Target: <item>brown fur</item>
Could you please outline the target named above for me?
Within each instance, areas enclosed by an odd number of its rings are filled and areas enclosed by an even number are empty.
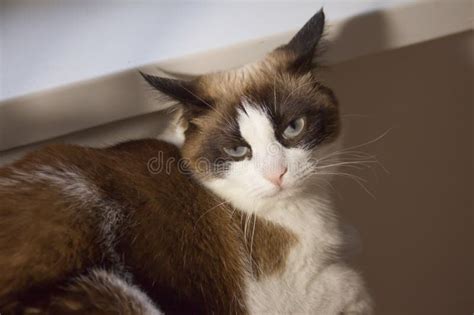
[[[97,315],[114,315],[118,314],[129,315],[157,315],[162,313],[155,312],[156,306],[151,302],[147,296],[115,274],[98,269],[94,269],[89,273],[75,278],[71,281],[63,286],[51,292],[47,299],[49,303],[32,304],[28,307],[23,308],[25,315],[42,314],[53,314],[76,315],[84,314]]]
[[[244,274],[253,270],[246,270],[247,249],[238,214],[231,216],[234,210],[210,194],[190,177],[175,170],[151,174],[147,163],[161,151],[165,160],[180,159],[179,151],[173,146],[154,140],[128,142],[108,149],[95,149],[64,145],[51,146],[29,155],[11,166],[0,170],[3,179],[14,179],[14,169],[33,175],[38,165],[57,167],[67,165],[64,171],[73,169],[96,186],[101,198],[113,204],[120,204],[125,218],[119,225],[117,231],[117,250],[127,268],[134,276],[138,284],[168,313],[180,313],[189,310],[205,312],[245,314],[242,288]],[[0,260],[3,271],[0,275],[1,306],[18,299],[30,290],[49,287],[75,274],[81,274],[91,267],[104,265],[113,260],[99,241],[101,209],[64,196],[59,188],[41,183],[23,182],[14,189],[0,189]],[[257,276],[269,274],[281,269],[284,258],[294,238],[281,228],[262,222],[258,218],[252,255],[255,262]]]
[[[240,220],[242,230],[245,236],[245,246],[248,253],[252,260],[252,270],[257,279],[275,275],[282,272],[285,268],[286,264],[286,258],[290,250],[298,241],[297,236],[285,229],[268,221],[260,219],[255,215],[250,216],[242,213],[238,213]]]

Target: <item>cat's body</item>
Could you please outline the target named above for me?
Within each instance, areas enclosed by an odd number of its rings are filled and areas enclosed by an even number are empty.
[[[371,300],[360,277],[339,258],[342,239],[336,216],[326,191],[327,173],[318,171],[331,166],[319,165],[337,152],[338,117],[337,104],[331,91],[319,83],[311,73],[311,60],[324,24],[323,13],[317,13],[289,44],[276,50],[261,63],[241,69],[202,77],[191,83],[145,76],[150,84],[179,101],[184,109],[183,117],[187,124],[184,143],[181,149],[157,140],[132,141],[104,149],[97,149],[66,145],[55,145],[32,153],[0,171],[0,313],[29,307],[30,311],[57,314],[151,314],[196,313],[219,314],[372,314]]]
[[[49,146],[0,171],[0,204],[0,237],[2,245],[9,244],[10,252],[2,246],[0,261],[3,270],[11,271],[0,275],[2,286],[0,297],[5,298],[8,291],[14,303],[16,292],[20,293],[18,302],[27,305],[30,298],[28,291],[37,287],[54,287],[50,294],[56,294],[55,283],[62,283],[65,278],[86,273],[90,268],[106,268],[122,277],[132,274],[133,279],[167,313],[194,311],[241,314],[248,312],[252,314],[275,313],[315,313],[314,305],[321,305],[321,314],[338,314],[328,307],[343,307],[343,301],[325,304],[327,289],[340,291],[339,296],[357,300],[351,293],[360,282],[355,273],[333,260],[340,241],[334,221],[328,214],[330,207],[319,195],[280,203],[268,218],[248,217],[238,210],[231,208],[204,189],[191,178],[177,170],[178,163],[170,163],[169,172],[153,172],[149,165],[159,156],[168,161],[181,159],[178,150],[172,146],[158,140],[143,140],[126,143],[106,149],[95,149],[64,145]],[[43,248],[45,257],[34,251]],[[36,207],[31,207],[31,199],[36,200]]]
[[[216,298],[205,300],[230,303],[231,297],[241,301],[240,293],[229,288],[242,282],[243,264],[240,253],[242,244],[237,233],[238,221],[231,221],[230,211],[216,198],[176,169],[176,164],[167,172],[150,173],[148,163],[162,152],[165,159],[180,158],[178,150],[172,146],[156,140],[146,140],[122,144],[108,149],[92,149],[61,145],[48,147],[2,170],[0,184],[1,205],[0,236],[2,247],[0,253],[1,270],[12,270],[0,275],[0,298],[7,293],[25,292],[33,285],[46,286],[72,275],[84,273],[91,268],[119,269],[117,273],[130,272],[136,279],[143,279],[142,286],[150,289],[149,294],[159,296],[159,301],[166,297],[174,297],[170,307],[175,308],[186,301],[194,308],[203,306],[203,298],[199,298],[200,286],[206,284],[206,291],[200,294],[216,294]],[[223,305],[209,305],[209,309],[221,312],[227,311]],[[46,256],[37,257],[34,253],[41,248]],[[212,207],[217,209],[203,216],[206,209]],[[220,259],[228,261],[225,268],[219,264]],[[31,207],[31,199],[36,201],[35,207]],[[123,264],[127,265],[127,270],[120,270]],[[9,244],[9,251],[2,246]],[[22,211],[22,216],[17,215],[17,211]],[[215,263],[211,258],[219,258]]]

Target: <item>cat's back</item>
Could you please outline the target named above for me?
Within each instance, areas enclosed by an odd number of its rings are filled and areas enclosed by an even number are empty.
[[[212,301],[211,309],[238,310],[241,304],[227,301],[242,301],[240,286],[245,268],[240,256],[242,249],[236,224],[232,219],[229,208],[195,181],[182,163],[179,150],[172,145],[156,140],[136,140],[101,149],[59,144],[44,147],[7,166],[0,168],[0,270],[13,270],[0,276],[0,307],[18,292],[27,292],[30,283],[47,284],[75,273],[82,272],[94,266],[120,262],[120,257],[148,293],[166,306],[163,297],[173,295],[181,303],[185,300]],[[213,297],[197,297],[196,292],[201,292],[200,283],[211,283],[208,293]],[[31,255],[41,249],[45,254]]]
[[[133,186],[149,186],[153,182],[160,185],[163,190],[177,186],[187,189],[192,189],[196,186],[194,181],[189,181],[189,174],[178,165],[182,162],[179,150],[173,145],[155,139],[145,139],[129,141],[105,148],[93,148],[67,144],[57,144],[49,145],[28,154],[11,164],[0,167],[0,194],[5,198],[5,194],[13,187],[30,190],[59,186],[65,189],[75,185],[77,189],[81,184],[85,190],[87,185],[92,189],[106,192],[108,187]],[[136,187],[141,189],[146,187]]]
[[[30,221],[36,216],[42,214],[47,217],[61,213],[69,213],[76,215],[101,212],[107,213],[120,211],[122,213],[139,212],[146,208],[152,208],[156,211],[166,212],[175,215],[192,215],[194,220],[201,208],[212,207],[218,200],[198,183],[191,175],[177,147],[162,141],[151,139],[129,141],[105,148],[94,148],[65,144],[53,144],[32,152],[21,159],[0,169],[0,216],[17,219],[25,215],[25,220]],[[183,213],[190,209],[196,211]]]
[[[18,161],[0,168],[0,210],[20,212],[22,209],[41,208],[41,212],[53,211],[58,204],[70,208],[105,208],[114,206],[118,208],[143,208],[143,204],[164,210],[195,209],[198,216],[200,209],[215,205],[219,200],[194,179],[177,147],[162,141],[151,139],[129,141],[105,148],[94,148],[65,144],[57,144],[46,146],[30,153]]]
[[[54,239],[50,236],[67,235],[70,239],[81,238],[90,227],[100,225],[107,213],[113,215],[118,208],[124,211],[128,207],[137,206],[144,198],[151,198],[152,194],[160,193],[158,187],[164,192],[171,190],[181,182],[192,189],[195,185],[183,180],[180,176],[167,176],[164,171],[153,174],[147,162],[159,155],[161,160],[179,159],[179,151],[171,145],[155,140],[138,140],[128,142],[107,148],[91,148],[65,144],[49,145],[28,154],[11,164],[0,167],[0,256],[9,250],[21,257],[21,248],[25,246],[25,251],[29,251],[28,240],[33,239],[39,242],[44,235],[45,240]],[[75,222],[73,230],[67,222]],[[5,244],[11,244],[6,249]],[[178,174],[173,170],[171,174]],[[15,244],[22,245],[15,248]]]

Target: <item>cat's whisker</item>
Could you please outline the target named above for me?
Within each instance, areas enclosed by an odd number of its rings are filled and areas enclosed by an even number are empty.
[[[337,162],[330,164],[326,164],[319,166],[314,167],[318,170],[330,168],[333,167],[343,166],[348,167],[353,167],[358,169],[362,169],[359,166],[369,167],[374,164],[377,164],[377,161],[369,160],[363,160],[361,161],[347,161]]]
[[[198,223],[202,218],[213,210],[223,205],[229,203],[226,201],[224,201],[212,207],[204,212],[196,221],[194,225],[194,228],[196,228],[196,226]]]
[[[372,168],[372,166],[379,166],[382,170],[388,174],[389,172],[379,160],[373,156],[371,156],[366,159],[362,158],[360,160],[340,158],[341,159],[334,159],[334,162],[331,160],[327,160],[326,164],[321,165],[323,166],[331,163],[344,163],[348,165],[341,164],[342,168],[343,167],[345,166],[350,167],[351,163],[354,166],[358,164],[362,167],[368,168]]]
[[[324,189],[326,189],[328,187],[335,193],[339,195],[339,193],[335,187],[331,182],[331,181],[326,178],[322,177],[320,177],[319,180],[323,181],[325,185],[320,184],[322,183],[316,182],[317,187]]]
[[[246,215],[246,218],[244,226],[244,238],[247,245],[248,243],[248,232],[249,226],[251,222],[253,214],[254,213],[251,213]]]
[[[362,147],[372,144],[380,140],[386,136],[393,128],[390,128],[377,137],[364,143],[357,145],[352,146],[339,151],[336,152],[346,152]],[[331,156],[334,154],[332,153],[326,156],[327,157]],[[323,158],[325,158],[324,156]]]
[[[337,151],[318,159],[317,163],[325,165],[331,163],[347,163],[347,165],[360,163],[361,164],[366,164],[365,166],[377,165],[383,169],[387,173],[389,173],[387,169],[383,165],[374,155],[371,155],[361,151],[346,151],[348,152],[341,151]]]
[[[233,209],[230,215],[230,219],[234,218],[233,217],[233,216],[237,210],[237,208],[233,208]]]
[[[253,218],[254,216],[253,224],[253,228],[251,237],[250,248],[250,257],[252,257],[253,246],[255,231],[256,221],[257,219],[256,214],[252,213]]]
[[[357,175],[351,174],[352,173],[341,172],[336,169],[335,170],[334,172],[320,172],[316,170],[315,173],[319,175],[338,175],[350,177],[355,178],[360,181],[365,183],[369,182],[367,180]]]
[[[332,158],[336,158],[340,156],[346,157],[365,158],[375,158],[375,156],[362,151],[350,150],[339,150],[326,155],[318,159],[318,161],[323,161]]]
[[[253,188],[251,195],[251,196],[255,197],[259,197],[261,193],[266,191],[269,188],[265,187],[258,187],[254,189]]]
[[[375,195],[363,184],[368,182],[364,179],[356,175],[348,173],[336,172],[319,172],[316,174],[320,175],[324,175],[341,176],[349,178],[353,180],[359,185],[363,188],[363,190],[367,192],[372,198],[376,199]]]
[[[246,229],[247,231],[248,216],[249,218],[248,214],[245,214],[244,223],[243,229],[244,239],[247,244],[247,234]]]
[[[273,86],[274,102],[274,110],[276,114],[277,111],[277,104],[276,87],[276,76],[274,76],[273,81]]]

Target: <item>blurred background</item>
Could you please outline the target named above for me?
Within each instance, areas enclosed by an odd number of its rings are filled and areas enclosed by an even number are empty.
[[[102,146],[133,138],[152,137],[169,130],[172,117],[137,75],[137,68],[150,72],[165,70],[183,76],[235,67],[254,61],[284,42],[323,5],[328,21],[325,48],[320,60],[328,67],[323,70],[325,80],[335,91],[341,103],[346,146],[358,145],[379,139],[359,149],[375,155],[383,166],[353,173],[364,179],[367,191],[351,180],[338,180],[334,196],[342,216],[361,235],[362,249],[355,259],[357,266],[364,274],[377,302],[377,315],[420,315],[471,314],[474,310],[473,121],[474,54],[472,1],[455,0],[451,1],[220,1],[16,1],[0,0],[0,164],[8,163],[32,149],[50,142],[68,142],[94,146]]]

